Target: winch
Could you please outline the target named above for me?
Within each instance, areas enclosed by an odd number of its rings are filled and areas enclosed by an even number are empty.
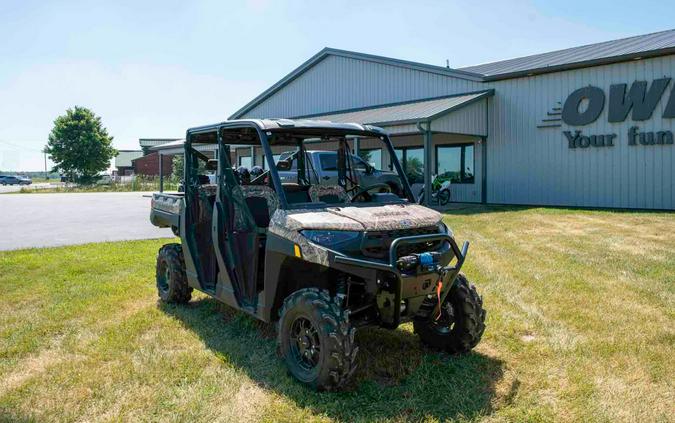
[[[438,264],[441,258],[441,253],[437,252],[426,252],[424,253],[418,253],[400,257],[396,263],[397,269],[404,273],[413,273],[418,270],[422,272],[433,272],[438,270]]]

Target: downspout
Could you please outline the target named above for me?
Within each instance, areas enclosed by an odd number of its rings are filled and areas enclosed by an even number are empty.
[[[481,203],[486,205],[487,201],[487,142],[489,134],[489,109],[488,96],[485,99],[485,136],[482,137],[481,150],[481,158],[482,158],[481,162],[482,166],[481,173]]]
[[[432,139],[431,130],[431,121],[418,121],[416,125],[417,129],[424,135],[423,141],[424,157],[424,190],[425,196],[423,205],[430,206],[431,202],[430,200],[431,196],[431,143]],[[427,124],[426,130],[423,126],[423,123]]]

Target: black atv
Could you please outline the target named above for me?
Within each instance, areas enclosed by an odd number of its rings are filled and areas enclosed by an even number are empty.
[[[301,120],[237,120],[188,130],[185,142],[185,193],[153,195],[151,221],[159,227],[171,227],[181,238],[181,244],[167,244],[160,249],[157,261],[157,287],[162,301],[178,303],[189,302],[193,288],[264,321],[278,323],[278,347],[291,373],[300,381],[316,389],[327,390],[341,388],[354,372],[357,350],[354,340],[356,327],[371,325],[392,329],[410,320],[423,343],[453,353],[466,353],[479,342],[484,330],[485,313],[480,295],[460,271],[467,254],[468,242],[460,248],[438,212],[417,204],[387,134],[379,128],[357,124],[339,124]],[[380,146],[390,167],[399,177],[397,193],[387,183],[361,186],[353,158],[356,139]],[[307,145],[337,150],[337,184],[326,186],[304,154]],[[265,163],[275,163],[275,155],[292,148],[300,152],[293,163],[281,160],[255,176],[231,166],[239,154],[260,151]],[[208,144],[217,145],[218,159],[212,159],[202,152]],[[199,174],[199,169],[216,171],[216,184]],[[294,171],[294,178],[279,179],[278,171]]]

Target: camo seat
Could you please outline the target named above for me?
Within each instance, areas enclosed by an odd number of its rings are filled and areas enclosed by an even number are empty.
[[[350,203],[351,199],[343,187],[336,185],[312,185],[309,189],[308,193],[312,202],[323,202],[331,204],[340,203]]]
[[[244,198],[258,227],[268,228],[271,217],[279,207],[279,198],[275,191],[270,187],[265,185],[243,185],[241,187]]]
[[[199,186],[198,190],[199,190],[200,194],[203,194],[207,196],[215,196],[217,191],[217,185],[215,184],[204,184]]]

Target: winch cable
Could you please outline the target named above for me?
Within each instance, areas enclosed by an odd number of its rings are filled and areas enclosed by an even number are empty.
[[[435,319],[435,322],[439,320],[442,314],[441,294],[443,286],[443,279],[445,275],[445,273],[442,269],[442,268],[438,270],[438,279],[436,289],[438,305],[439,310],[438,315]]]

